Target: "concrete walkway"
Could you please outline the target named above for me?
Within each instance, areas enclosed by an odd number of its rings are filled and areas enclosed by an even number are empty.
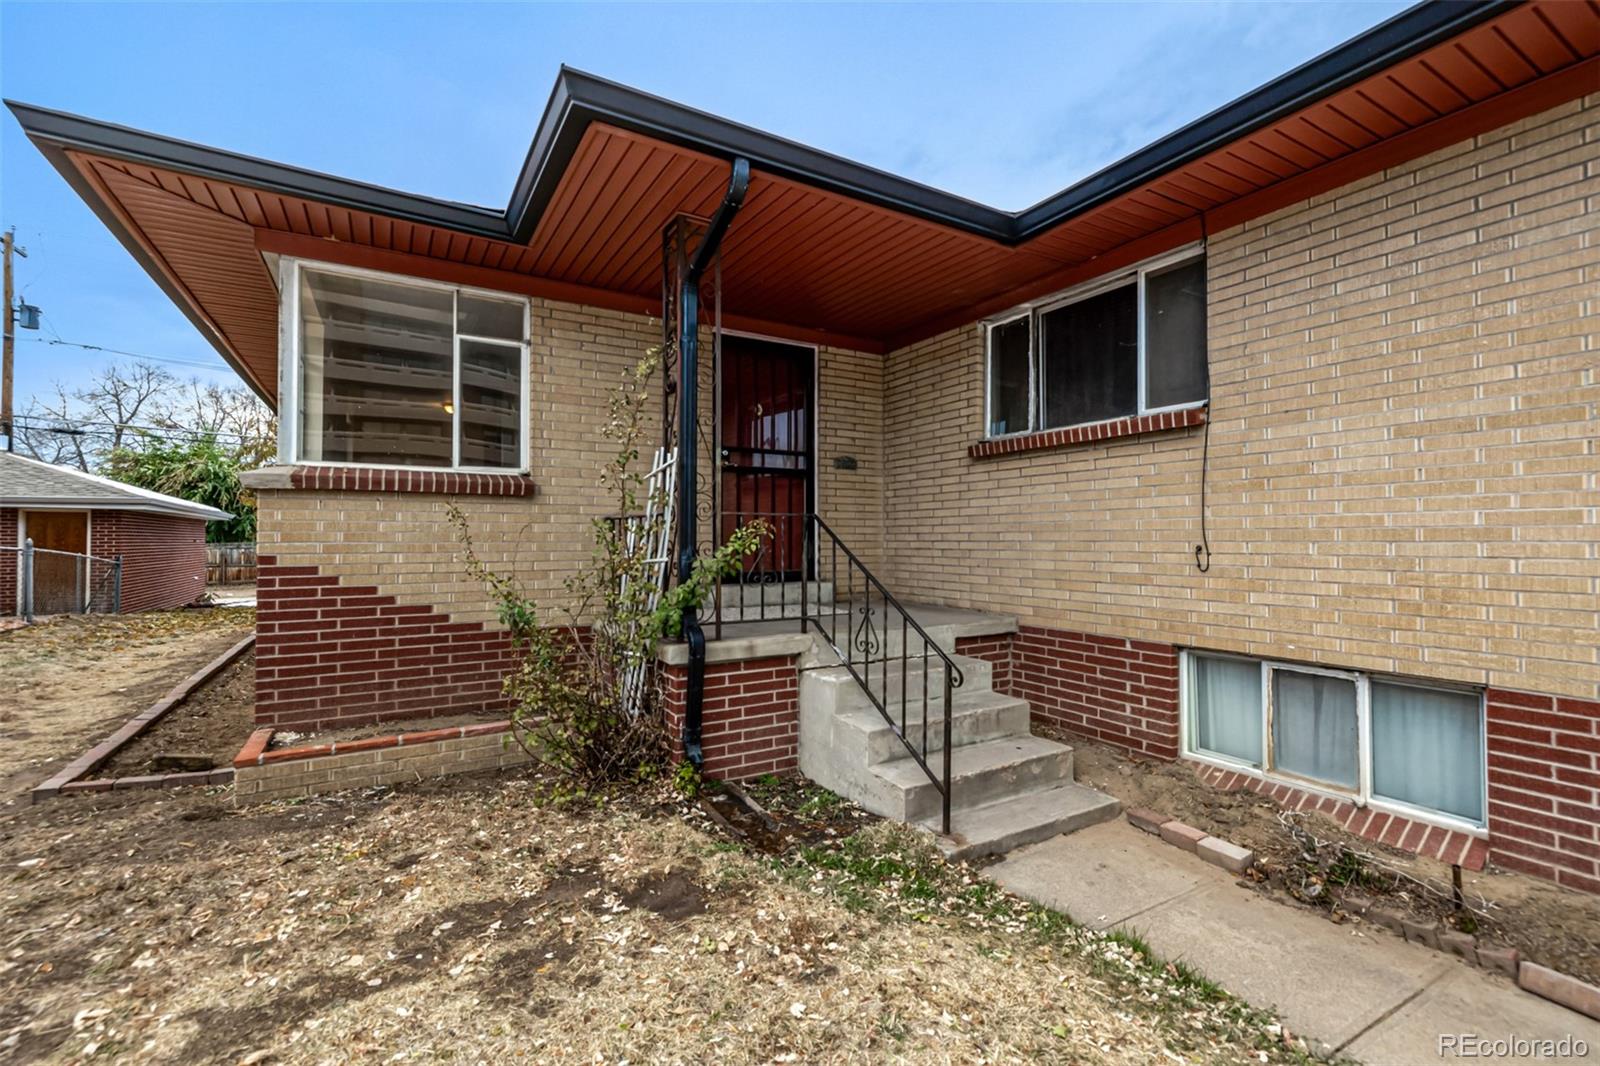
[[[1568,1061],[1600,1061],[1600,1024],[1521,990],[1507,979],[1491,976],[1461,961],[1370,928],[1336,925],[1313,913],[1271,900],[1236,884],[1233,876],[1118,820],[1021,849],[988,871],[1004,887],[1099,930],[1119,926],[1137,931],[1158,955],[1186,962],[1233,993],[1260,1007],[1275,1009],[1290,1030],[1339,1053],[1375,1066],[1408,1066],[1467,1058],[1440,1050],[1442,1034],[1473,1034],[1485,1040],[1575,1037],[1588,1043],[1588,1057]],[[1560,1060],[1508,1057],[1494,1062],[1551,1062]]]

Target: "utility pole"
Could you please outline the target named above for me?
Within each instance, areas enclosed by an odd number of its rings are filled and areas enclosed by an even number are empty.
[[[0,235],[0,242],[3,246],[3,295],[5,306],[5,318],[3,340],[3,360],[0,364],[0,428],[6,433],[6,452],[14,452],[13,390],[16,307],[14,297],[13,266],[13,252],[26,258],[26,250],[15,246],[13,228]]]

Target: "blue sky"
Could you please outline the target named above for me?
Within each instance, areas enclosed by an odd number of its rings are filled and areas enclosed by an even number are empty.
[[[11,98],[420,193],[503,208],[561,62],[999,207],[1025,207],[1405,8],[1406,3],[1115,3],[1044,5],[894,5],[128,4],[39,4],[0,3],[0,93]],[[105,357],[34,340],[56,337],[195,363],[169,369],[231,384],[233,375],[5,115],[0,136],[0,226],[14,226],[30,257],[19,262],[19,292],[45,311],[45,329],[19,333],[16,374],[19,410],[33,392],[82,381]]]

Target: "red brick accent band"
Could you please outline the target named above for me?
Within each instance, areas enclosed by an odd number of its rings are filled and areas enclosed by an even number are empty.
[[[256,719],[259,724],[305,731],[367,725],[381,721],[494,710],[507,706],[500,686],[513,661],[509,634],[474,622],[453,622],[448,614],[420,605],[399,605],[393,595],[380,595],[372,585],[346,585],[337,577],[322,575],[317,566],[281,566],[274,555],[259,557],[257,633]]]
[[[1588,892],[1600,893],[1600,702],[1493,688],[1487,690],[1488,817],[1492,860],[1500,865]]]
[[[1247,789],[1270,797],[1286,808],[1298,811],[1314,811],[1324,814],[1353,834],[1416,854],[1481,871],[1490,852],[1490,844],[1483,839],[1461,831],[1445,829],[1395,814],[1382,813],[1347,801],[1319,795],[1279,782],[1269,781],[1252,775],[1198,763],[1195,770],[1202,780],[1226,791]]]
[[[256,729],[234,760],[233,767],[238,768],[336,755],[420,745],[440,741],[509,733],[512,727],[511,720],[500,720],[471,725],[445,727],[436,729],[272,750],[266,750],[275,731],[270,728]]]
[[[969,445],[968,454],[972,459],[984,459],[1071,446],[1145,434],[1204,425],[1208,416],[1204,406],[1180,410],[1118,419],[1010,437],[979,441]]]
[[[520,474],[469,473],[447,471],[403,470],[383,468],[326,466],[295,466],[290,473],[290,484],[297,489],[419,493],[526,497],[536,494],[536,485],[530,477]]]
[[[1029,700],[1034,715],[1064,729],[1108,743],[1140,755],[1173,761],[1179,754],[1179,712],[1178,649],[1172,645],[1023,625],[1012,641],[1009,694]]]
[[[794,656],[711,663],[705,669],[701,740],[706,775],[725,780],[743,780],[764,774],[789,772],[798,768],[798,666]],[[664,722],[674,754],[680,753],[687,686],[687,666],[658,663]]]

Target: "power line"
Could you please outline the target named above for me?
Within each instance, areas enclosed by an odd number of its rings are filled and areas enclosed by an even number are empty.
[[[71,423],[80,427],[98,427],[104,429],[121,429],[149,433],[153,435],[178,436],[197,439],[214,438],[226,438],[231,441],[242,442],[250,438],[238,432],[222,430],[192,430],[174,426],[154,426],[98,420],[83,420],[74,418],[58,419],[42,419],[22,414],[15,419],[20,423],[25,423],[31,428],[54,432],[63,428],[60,423]]]
[[[227,366],[130,351],[61,339],[58,335],[55,339],[39,337],[25,338],[27,341],[55,346],[67,346],[110,355],[116,355],[208,370],[227,370]]]

